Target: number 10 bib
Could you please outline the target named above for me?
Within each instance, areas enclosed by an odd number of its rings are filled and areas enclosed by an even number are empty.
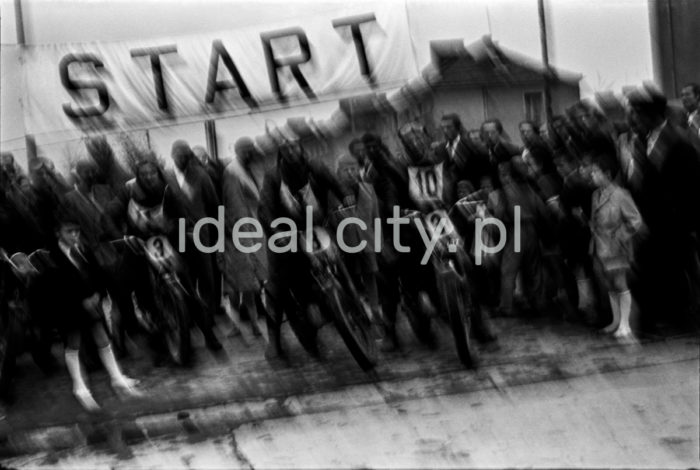
[[[433,203],[441,201],[443,192],[443,162],[434,166],[418,167],[408,167],[409,181],[409,194],[411,198],[416,204]]]

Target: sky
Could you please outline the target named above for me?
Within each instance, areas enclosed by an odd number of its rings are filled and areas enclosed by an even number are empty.
[[[26,39],[28,44],[104,41],[157,38],[231,29],[247,26],[299,20],[308,15],[340,16],[371,11],[378,1],[391,4],[399,14],[407,14],[417,62],[421,67],[430,61],[429,40],[463,38],[468,43],[490,33],[501,45],[536,58],[541,58],[537,8],[537,0],[375,0],[331,1],[289,0],[285,1],[159,0],[136,1],[116,0],[22,0]],[[584,74],[580,92],[586,97],[596,90],[620,90],[622,86],[652,79],[652,63],[647,0],[545,0],[549,33],[550,61],[555,66]],[[2,90],[2,142],[23,135],[21,120],[16,119],[19,92],[16,77],[11,72],[3,71]],[[0,27],[4,70],[7,64],[8,46],[16,43],[14,0],[0,0]]]

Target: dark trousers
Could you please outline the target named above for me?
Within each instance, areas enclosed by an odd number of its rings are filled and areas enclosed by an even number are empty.
[[[524,293],[533,308],[540,310],[544,308],[544,286],[542,272],[542,258],[539,241],[535,228],[532,224],[523,221],[520,232],[520,252],[515,252],[515,238],[512,232],[508,235],[501,262],[501,284],[500,295],[501,299],[499,308],[506,314],[511,314],[513,310],[514,295],[517,276],[520,272]]]

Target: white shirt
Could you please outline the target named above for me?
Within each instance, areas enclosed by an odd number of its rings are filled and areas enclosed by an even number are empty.
[[[651,155],[653,149],[663,128],[666,126],[668,120],[664,120],[663,123],[651,131],[648,136],[647,143],[647,156]]]
[[[180,171],[180,169],[175,166],[174,167],[174,172],[178,185],[181,189],[184,187],[185,181],[185,176],[184,172]]]
[[[72,247],[64,243],[63,241],[59,240],[58,245],[60,249],[72,264],[79,270],[81,269],[79,264],[76,259],[72,256],[71,251]]]
[[[688,124],[691,131],[696,132],[700,137],[700,110],[697,109],[688,115]]]
[[[458,145],[461,140],[461,136],[458,134],[456,138],[451,142],[447,143],[446,147],[451,158],[452,159],[454,159],[456,155],[456,150]]]

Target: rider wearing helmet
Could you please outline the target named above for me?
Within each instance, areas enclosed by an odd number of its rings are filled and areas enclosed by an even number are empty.
[[[122,217],[126,216],[127,233],[145,239],[158,235],[165,236],[173,247],[179,246],[177,225],[180,218],[187,218],[182,203],[169,186],[161,168],[153,155],[138,163],[135,171],[136,177],[127,182],[114,210]],[[126,271],[141,305],[153,309],[153,300],[148,291],[149,282],[146,276],[147,268],[143,258],[134,256],[127,249],[124,262]],[[215,351],[221,349],[221,345],[213,333],[211,325],[207,322],[201,305],[189,295],[188,299],[190,313],[202,331],[208,348]],[[189,293],[194,293],[194,284],[185,269],[180,269],[178,275]],[[185,259],[188,265],[192,263],[188,256],[194,250],[186,250]],[[185,242],[189,245],[189,239]]]
[[[457,182],[461,180],[459,169],[454,160],[449,158],[449,153],[438,152],[439,146],[432,143],[429,135],[423,125],[415,122],[410,122],[400,128],[399,137],[406,155],[406,172],[408,184],[408,193],[411,209],[417,209],[425,214],[437,210],[449,211],[458,198]],[[432,300],[437,298],[434,274],[428,265],[421,265],[419,261],[422,256],[424,247],[417,230],[411,230],[408,243],[412,250],[403,257],[402,281],[407,287],[406,292],[425,292]],[[489,341],[495,339],[484,312],[476,304],[473,318],[473,333],[478,340]],[[465,233],[465,222],[453,215],[446,221],[448,226],[452,224],[458,233]],[[466,268],[472,285],[477,284],[474,269],[469,258],[465,256]],[[478,303],[476,290],[473,294],[475,303]]]
[[[308,159],[298,141],[285,140],[279,147],[277,166],[266,173],[261,192],[260,200],[259,217],[268,238],[281,230],[291,230],[287,224],[281,224],[285,228],[280,228],[273,222],[283,217],[291,219],[301,231],[306,225],[306,212],[310,206],[314,225],[321,225],[325,222],[330,208],[328,194],[332,193],[346,205],[354,205],[354,199],[349,191],[342,187],[330,170],[323,165]],[[267,320],[269,343],[265,355],[269,358],[279,357],[283,353],[280,340],[280,326],[283,313],[293,314],[293,300],[290,291],[303,306],[308,298],[310,285],[308,261],[300,251],[279,253],[270,250],[268,257],[270,269],[270,278],[266,287],[270,302]],[[284,246],[286,242],[282,242],[280,246]]]

